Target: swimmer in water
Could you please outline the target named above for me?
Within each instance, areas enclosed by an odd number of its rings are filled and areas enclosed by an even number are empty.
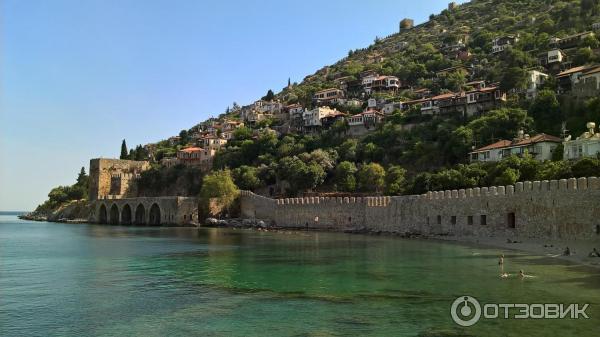
[[[501,274],[500,277],[503,278],[507,278],[511,275],[505,272]]]
[[[501,265],[505,264],[504,263],[504,254],[501,254],[499,258],[498,264]]]

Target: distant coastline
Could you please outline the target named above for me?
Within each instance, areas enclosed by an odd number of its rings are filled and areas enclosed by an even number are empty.
[[[0,211],[0,215],[18,215],[16,216],[23,215],[31,212],[27,211]]]

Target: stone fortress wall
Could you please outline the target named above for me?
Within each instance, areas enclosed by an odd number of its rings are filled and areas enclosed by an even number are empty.
[[[267,219],[280,227],[306,227],[339,231],[343,230],[363,228],[368,230],[403,233],[417,233],[427,235],[443,235],[522,238],[600,239],[600,177],[548,181],[520,182],[514,185],[431,192],[421,195],[389,197],[339,197],[335,198],[317,197],[274,199],[263,197],[247,191],[241,192],[241,207],[242,217],[249,218]]]

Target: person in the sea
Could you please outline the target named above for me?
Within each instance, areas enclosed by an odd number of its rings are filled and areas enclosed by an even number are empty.
[[[505,264],[504,263],[504,254],[501,254],[499,258],[498,264],[501,265]]]
[[[519,270],[519,277],[521,278],[525,278],[526,275],[525,275],[523,270]]]
[[[506,272],[502,272],[504,273],[500,274],[500,277],[503,278],[507,278],[511,275]]]
[[[564,256],[569,256],[571,255],[571,251],[570,251],[569,247],[566,247],[563,253]]]

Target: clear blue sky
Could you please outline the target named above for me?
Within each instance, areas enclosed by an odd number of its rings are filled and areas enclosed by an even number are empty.
[[[81,166],[88,168],[90,157],[118,157],[121,139],[126,138],[129,147],[163,139],[221,112],[234,101],[244,105],[264,95],[270,87],[277,92],[291,79],[297,81],[346,55],[348,50],[368,46],[376,36],[384,36],[396,31],[401,18],[412,17],[418,24],[447,7],[448,0],[403,1],[399,0],[354,1],[336,0],[268,1],[132,0],[0,0],[0,210],[30,210],[43,201],[51,187],[73,183]]]

